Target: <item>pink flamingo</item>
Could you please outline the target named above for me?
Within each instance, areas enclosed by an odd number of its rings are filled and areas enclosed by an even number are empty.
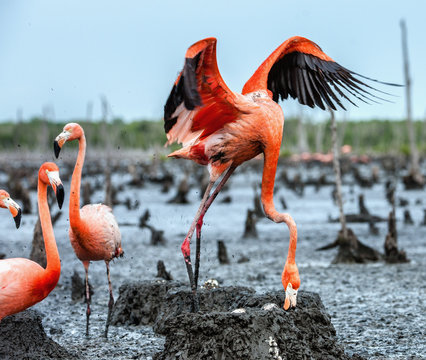
[[[121,236],[117,222],[110,207],[100,204],[92,204],[86,205],[80,209],[80,195],[81,177],[84,161],[86,149],[86,141],[83,129],[78,123],[70,123],[65,126],[63,130],[56,138],[54,142],[54,146],[55,156],[58,157],[63,144],[67,141],[79,140],[79,150],[75,166],[72,177],[69,210],[70,227],[69,232],[70,241],[77,256],[82,262],[85,269],[86,291],[87,308],[86,315],[86,335],[89,336],[90,299],[90,295],[88,277],[88,272],[90,261],[97,261],[101,260],[105,261],[106,265],[110,299],[108,305],[108,313],[104,335],[106,338],[108,335],[108,330],[114,303],[109,265],[110,261],[115,258],[123,255],[123,251],[121,247]]]
[[[261,199],[266,216],[276,223],[286,223],[290,232],[290,242],[288,254],[282,277],[283,285],[286,292],[285,308],[296,305],[297,290],[300,284],[299,274],[295,261],[297,238],[297,230],[295,222],[289,214],[282,214],[276,211],[273,200],[274,181],[281,145],[284,120],[283,111],[277,103],[279,99],[297,98],[300,103],[311,107],[330,108],[336,111],[336,105],[345,109],[337,95],[353,103],[348,93],[362,101],[376,96],[368,92],[370,87],[358,79],[359,75],[345,68],[326,55],[317,44],[303,37],[295,36],[282,43],[260,66],[244,86],[241,94],[231,91],[221,77],[216,60],[216,38],[209,38],[198,41],[187,50],[183,69],[175,82],[164,108],[164,127],[169,144],[176,142],[184,144],[182,148],[170,154],[171,157],[189,159],[203,165],[207,165],[210,173],[210,181],[199,208],[181,248],[184,257],[193,294],[193,307],[196,311],[198,306],[196,295],[199,267],[201,229],[204,215],[227,180],[238,166],[260,154],[264,153],[264,164]],[[196,228],[196,244],[195,270],[193,274],[190,253],[190,240]],[[209,194],[215,183],[223,175],[222,179],[212,194]]]
[[[63,207],[64,191],[59,175],[59,169],[54,163],[46,162],[40,168],[38,175],[38,206],[47,259],[47,267],[45,269],[35,262],[24,258],[16,258],[0,260],[0,320],[6,316],[20,312],[41,301],[55,288],[60,276],[60,260],[53,230],[47,199],[47,187],[51,185],[56,194],[59,208]],[[12,208],[11,213],[16,217],[15,213],[20,215],[20,208],[13,202],[5,191],[0,191],[0,206]]]

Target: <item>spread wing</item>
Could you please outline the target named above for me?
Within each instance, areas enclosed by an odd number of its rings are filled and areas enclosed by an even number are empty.
[[[303,37],[292,37],[279,46],[264,62],[257,70],[250,80],[246,83],[243,89],[243,94],[262,89],[271,91],[273,100],[278,102],[279,98],[286,99],[290,96],[296,99],[302,104],[312,107],[317,106],[324,110],[328,107],[336,111],[336,104],[343,109],[346,109],[340,100],[345,99],[356,106],[355,99],[368,103],[370,101],[374,102],[378,100],[389,101],[377,96],[377,92],[384,93],[363,82],[360,78],[378,83],[395,86],[399,85],[382,82],[363,76],[345,68],[326,55],[317,44]]]
[[[239,111],[235,104],[236,95],[226,86],[218,70],[216,58],[216,38],[207,38],[196,43],[187,50],[184,67],[173,86],[164,108],[164,127],[168,140],[167,145],[176,141],[185,145],[192,144],[198,139],[204,138],[221,128],[227,122],[235,121],[238,117]]]

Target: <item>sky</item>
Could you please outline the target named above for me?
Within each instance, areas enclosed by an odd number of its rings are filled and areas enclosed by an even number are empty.
[[[107,98],[109,105],[109,118],[120,117],[128,121],[139,119],[161,119],[165,102],[178,73],[182,68],[186,49],[195,42],[212,35],[218,39],[217,51],[218,65],[223,78],[231,90],[239,91],[265,58],[286,39],[297,34],[314,41],[331,57],[343,66],[366,76],[388,82],[404,84],[401,41],[400,20],[404,18],[407,24],[411,75],[413,116],[422,120],[426,114],[426,42],[423,37],[426,32],[426,1],[337,0],[311,1],[252,1],[248,0],[182,1],[167,0],[159,1],[129,0],[114,1],[98,0],[0,0],[0,120],[28,119],[34,116],[44,115],[53,120],[84,119],[90,112],[92,120],[101,118],[101,97]],[[358,120],[374,118],[385,119],[404,119],[406,106],[404,88],[379,88],[395,95],[388,98],[393,102],[370,105],[349,106],[348,112],[338,112],[337,117]],[[309,118],[322,120],[327,117],[327,113],[300,105],[291,99],[281,102],[285,116],[303,115]]]

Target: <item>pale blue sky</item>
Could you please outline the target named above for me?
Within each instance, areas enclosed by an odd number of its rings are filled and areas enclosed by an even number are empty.
[[[218,65],[224,80],[232,90],[239,91],[263,60],[282,42],[293,35],[305,36],[318,43],[327,54],[344,66],[361,74],[386,81],[403,83],[401,41],[399,22],[402,17],[407,20],[413,87],[413,116],[422,120],[426,110],[426,21],[426,1],[395,1],[360,0],[354,1],[238,1],[234,0],[196,1],[164,1],[48,0],[0,0],[0,120],[16,118],[17,109],[21,108],[24,119],[41,114],[44,106],[53,106],[56,119],[63,120],[85,117],[87,102],[93,101],[93,118],[100,118],[100,94],[108,98],[114,115],[129,120],[141,118],[161,118],[165,101],[178,72],[182,67],[186,48],[199,39],[209,36],[218,37]],[[399,88],[387,89],[397,96],[392,104],[350,106],[347,117],[351,119],[382,118],[402,118],[405,113],[404,91]],[[291,100],[281,103],[287,116],[300,113],[299,106]],[[317,118],[326,117],[319,111],[308,110],[305,114]]]

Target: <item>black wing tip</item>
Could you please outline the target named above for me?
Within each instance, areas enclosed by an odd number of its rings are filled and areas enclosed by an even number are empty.
[[[177,117],[173,116],[177,108],[183,103],[186,109],[190,111],[194,110],[197,106],[202,106],[201,96],[198,90],[198,84],[196,72],[200,60],[201,52],[200,52],[191,58],[185,58],[184,69],[181,71],[179,79],[173,86],[168,98],[164,107],[164,128],[166,135],[177,122]]]
[[[355,102],[350,97],[352,96],[358,100],[368,104],[371,102],[380,103],[380,101],[392,103],[391,100],[378,96],[374,92],[380,93],[389,96],[397,97],[397,96],[378,89],[359,79],[357,77],[383,85],[401,87],[404,85],[376,80],[347,69],[333,60],[324,60],[319,58],[314,55],[305,53],[299,51],[295,51],[279,59],[272,67],[268,76],[268,89],[272,91],[273,95],[273,100],[277,102],[279,98],[286,99],[290,96],[295,99],[297,98],[300,104],[311,106],[309,107],[313,108],[317,106],[323,110],[330,109],[335,110],[339,107],[344,110],[347,110],[340,100],[344,99],[348,101],[353,105],[357,106]]]

